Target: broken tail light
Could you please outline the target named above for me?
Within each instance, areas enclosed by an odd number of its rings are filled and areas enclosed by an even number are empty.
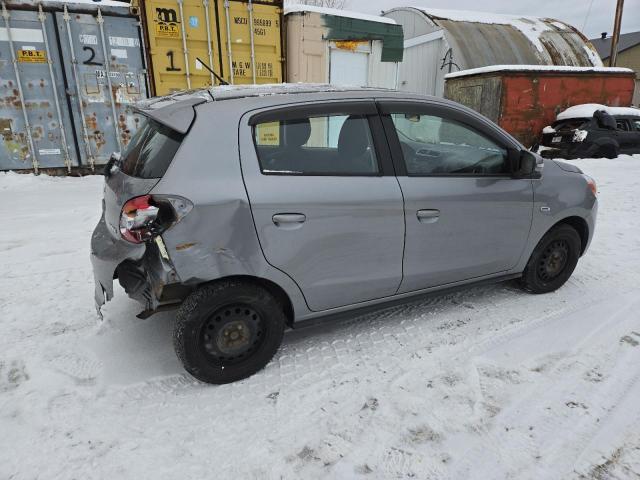
[[[160,195],[162,196],[143,195],[128,200],[122,208],[120,219],[120,232],[123,239],[136,244],[142,243],[155,237],[176,223],[192,209],[193,205],[189,200],[179,197]]]

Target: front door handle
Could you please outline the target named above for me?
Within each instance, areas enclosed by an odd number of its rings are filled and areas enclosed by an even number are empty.
[[[302,225],[306,221],[306,217],[304,214],[294,213],[281,213],[273,215],[272,220],[275,225],[279,227],[290,228],[295,228]]]
[[[440,215],[440,211],[436,209],[422,209],[418,210],[416,214],[418,219],[421,223],[434,223],[438,220]]]

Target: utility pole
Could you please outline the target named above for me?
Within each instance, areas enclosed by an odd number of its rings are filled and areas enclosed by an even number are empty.
[[[609,60],[609,67],[615,67],[616,63],[618,49],[618,45],[620,33],[623,8],[624,0],[617,0],[617,3],[615,15],[614,28],[611,46],[611,50]]]

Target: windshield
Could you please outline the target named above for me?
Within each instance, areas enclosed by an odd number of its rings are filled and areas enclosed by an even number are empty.
[[[590,122],[590,119],[578,118],[568,119],[557,121],[551,126],[556,130],[572,130],[580,128],[586,123]]]
[[[127,175],[142,178],[161,178],[164,174],[174,157],[184,137],[185,136],[145,116],[140,116],[141,120],[138,128],[122,156],[121,170]]]

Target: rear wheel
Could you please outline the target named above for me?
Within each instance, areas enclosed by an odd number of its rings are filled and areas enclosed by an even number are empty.
[[[540,241],[534,250],[528,262],[520,282],[524,289],[533,293],[547,293],[558,289],[569,279],[577,264],[581,250],[581,241],[578,232],[572,227],[564,223],[551,229]]]
[[[174,348],[185,369],[196,378],[207,383],[220,384],[232,382],[249,376],[263,368],[271,359],[281,344],[286,322],[286,317],[282,307],[276,299],[265,290],[256,285],[239,281],[224,281],[202,287],[187,297],[178,311],[174,333]]]

